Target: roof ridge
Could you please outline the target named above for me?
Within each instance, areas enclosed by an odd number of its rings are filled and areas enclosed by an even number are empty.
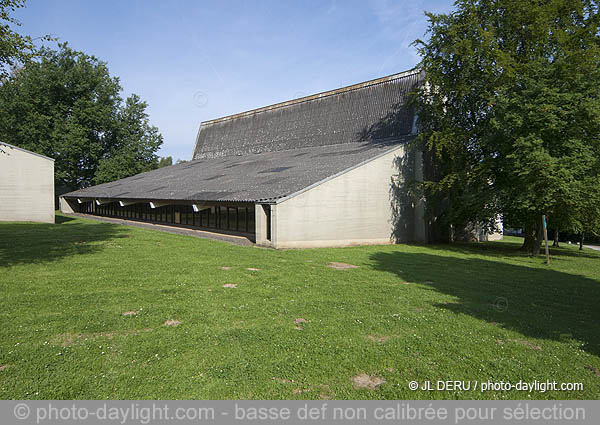
[[[387,76],[381,77],[355,84],[302,97],[265,106],[218,118],[201,122],[200,129],[205,125],[213,124],[259,113],[292,105],[322,98],[352,91],[371,86],[385,82],[394,80],[417,74],[422,71],[418,66],[409,70]]]
[[[378,146],[399,144],[404,142],[406,138],[414,136],[411,134],[403,134],[403,135],[388,137],[370,141],[363,140],[340,143],[335,143],[325,146],[361,145],[376,145]],[[256,152],[250,151],[243,154],[231,154],[231,153],[223,155],[200,158],[191,160],[185,162],[188,163],[198,161],[202,161],[234,157],[242,157],[246,155],[258,155],[273,151],[265,150]],[[276,152],[285,152],[306,149],[311,149],[323,146],[309,146],[303,145],[279,150]],[[211,150],[203,153],[213,153],[219,151]],[[255,147],[268,146],[268,144],[263,144],[261,145],[255,145]]]

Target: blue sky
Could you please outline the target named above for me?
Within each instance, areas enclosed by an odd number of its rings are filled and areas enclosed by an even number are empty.
[[[27,0],[27,7],[14,14],[23,24],[19,31],[34,37],[49,33],[68,43],[74,48],[95,56],[108,63],[111,75],[120,77],[125,96],[135,92],[148,102],[151,121],[165,137],[159,155],[190,160],[197,131],[202,121],[407,70],[415,66],[419,59],[410,43],[417,38],[422,38],[427,25],[423,10],[438,13],[452,10],[452,0],[404,1],[379,0],[347,1],[283,1],[239,2],[217,1],[207,2],[178,0],[168,1],[142,1]]]

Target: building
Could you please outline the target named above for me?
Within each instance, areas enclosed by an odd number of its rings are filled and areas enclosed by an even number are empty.
[[[74,212],[242,234],[260,245],[279,248],[341,246],[427,240],[421,199],[409,199],[402,185],[407,181],[422,178],[422,156],[413,152],[410,143],[416,135],[416,116],[407,103],[408,94],[422,79],[420,72],[414,70],[201,123],[196,140],[192,161],[147,172],[120,180],[83,189],[62,195],[60,200],[61,212]]]
[[[0,221],[27,221],[53,223],[55,219],[54,200],[54,159],[8,144],[0,143]]]

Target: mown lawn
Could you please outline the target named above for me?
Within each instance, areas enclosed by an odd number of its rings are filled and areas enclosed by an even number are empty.
[[[600,253],[568,247],[552,250],[552,266],[546,267],[542,257],[531,259],[517,252],[518,238],[496,243],[448,246],[407,245],[279,251],[248,247],[57,215],[57,225],[0,222],[0,399],[110,399],[337,398],[409,399],[414,398],[596,398],[600,393]],[[409,391],[408,382],[415,380],[541,381],[582,382],[585,390],[569,392],[465,391]],[[352,378],[362,374],[385,381],[375,389],[356,389]],[[328,262],[349,263],[359,268],[339,270],[327,267]],[[165,326],[167,320],[180,320],[179,326]]]

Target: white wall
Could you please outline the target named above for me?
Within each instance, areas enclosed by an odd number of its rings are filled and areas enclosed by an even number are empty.
[[[54,161],[50,159],[10,146],[0,144],[0,149],[4,152],[0,152],[0,221],[30,221],[54,223]]]
[[[284,201],[272,206],[272,246],[279,248],[341,246],[368,244],[392,244],[392,213],[390,199],[391,177],[399,173],[394,163],[394,158],[405,155],[405,146],[399,148]],[[257,243],[261,244],[262,229],[257,228]],[[259,215],[257,210],[257,223],[259,223]]]

